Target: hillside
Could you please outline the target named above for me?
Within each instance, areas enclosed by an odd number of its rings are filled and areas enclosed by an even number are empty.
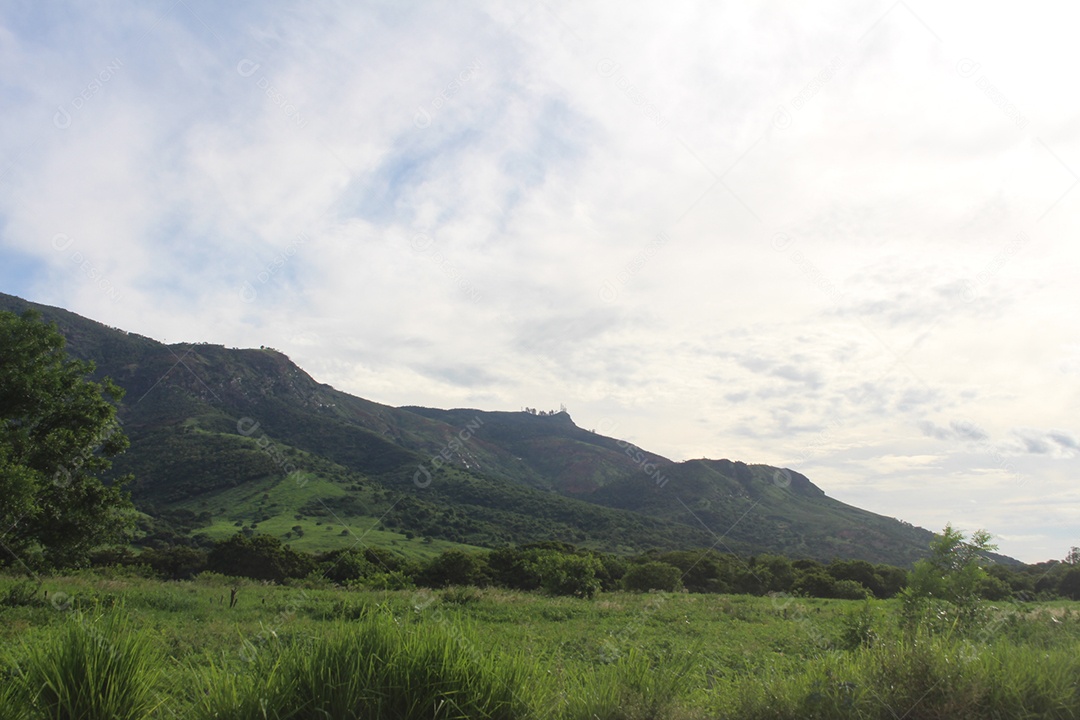
[[[19,312],[32,307],[59,327],[73,356],[90,360],[128,392],[119,413],[133,446],[116,464],[116,474],[135,473],[132,494],[137,506],[154,519],[146,527],[157,536],[204,534],[217,538],[247,527],[275,534],[301,547],[320,548],[366,543],[460,544],[486,546],[553,539],[613,551],[707,547],[743,553],[772,552],[827,560],[838,556],[906,566],[924,553],[932,534],[925,530],[835,501],[799,472],[727,460],[674,461],[578,427],[566,412],[551,414],[386,406],[321,385],[281,353],[271,349],[233,349],[207,344],[165,344],[103,325],[72,313],[0,294],[0,310]]]

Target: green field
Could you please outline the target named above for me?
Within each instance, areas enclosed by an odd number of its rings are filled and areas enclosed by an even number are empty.
[[[315,584],[279,586],[206,574],[189,583],[89,574],[45,579],[32,598],[18,593],[23,581],[0,577],[0,636],[3,646],[0,717],[321,718],[371,717],[688,718],[1080,718],[1080,616],[1073,602],[987,606],[984,625],[964,636],[954,633],[904,635],[897,624],[897,601],[846,601],[727,595],[602,593],[590,600],[490,589],[348,591]],[[83,678],[82,699],[126,687],[114,674],[145,693],[140,705],[103,696],[100,714],[31,713],[20,684],[44,689],[39,705]]]
[[[472,546],[439,539],[411,537],[384,528],[379,520],[388,503],[375,496],[378,491],[356,489],[350,490],[341,481],[333,481],[314,473],[298,472],[284,478],[269,477],[259,481],[207,494],[177,505],[181,509],[193,512],[221,510],[208,525],[197,530],[214,540],[227,539],[245,527],[276,537],[298,551],[313,552],[353,548],[361,538],[365,545],[387,547],[407,557],[420,560],[429,559],[448,549],[477,549]],[[350,498],[349,506],[369,509],[365,514],[333,510],[333,499]],[[296,513],[295,509],[307,506],[314,510],[311,514]]]

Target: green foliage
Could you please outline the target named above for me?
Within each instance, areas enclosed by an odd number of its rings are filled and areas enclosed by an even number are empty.
[[[110,459],[127,448],[128,440],[117,424],[115,406],[124,392],[107,378],[95,383],[87,379],[94,371],[94,364],[67,358],[64,339],[54,326],[44,324],[36,313],[28,312],[20,317],[0,310],[0,456],[0,517],[6,549],[0,563],[11,563],[15,554],[21,563],[31,559],[57,567],[82,565],[98,545],[126,541],[133,525],[128,498],[115,486],[104,486],[98,477],[110,467]]]
[[[319,557],[320,561],[321,575],[342,585],[368,577],[376,572],[377,568],[364,556],[363,552],[352,550],[344,550],[324,554]]]
[[[592,555],[578,555],[547,551],[540,556],[537,563],[541,579],[541,585],[546,592],[552,595],[564,595],[582,598],[592,598],[600,588],[600,582],[597,575],[603,568],[600,562]]]
[[[677,716],[679,701],[688,693],[694,660],[690,653],[666,653],[654,662],[636,649],[632,649],[613,663],[606,664],[574,678],[565,714],[566,720],[642,720]]]
[[[871,596],[870,591],[858,582],[851,580],[838,580],[834,585],[830,597],[838,599],[851,600],[864,600]]]
[[[433,559],[419,574],[417,578],[418,584],[429,587],[441,588],[453,585],[465,586],[469,585],[478,586],[487,583],[486,563],[482,557],[473,553],[468,553],[458,550],[450,550]]]
[[[139,720],[150,717],[161,701],[156,698],[154,688],[162,671],[148,633],[133,629],[123,611],[116,611],[94,620],[80,612],[74,612],[58,635],[50,641],[24,647],[24,659],[15,680],[17,697],[32,711],[34,717],[53,718],[109,718],[117,720]]]
[[[976,652],[964,644],[939,638],[882,643],[842,656],[828,656],[814,663],[752,683],[741,684],[728,706],[726,717],[753,720],[802,720],[806,718],[892,720],[898,717],[961,720],[982,720],[986,718],[1044,718],[1048,720],[1074,717],[1080,709],[1080,700],[1075,693],[1075,679],[1080,671],[1080,658],[1061,648],[1050,652],[1001,644],[981,648]]]
[[[834,596],[836,582],[835,578],[826,571],[820,567],[800,572],[792,587],[792,591],[796,594],[808,597],[818,597],[825,598]]]
[[[873,601],[867,599],[862,603],[845,613],[842,623],[841,638],[841,646],[849,650],[853,650],[863,647],[872,647],[879,639],[879,628],[880,619]]]
[[[682,589],[681,575],[682,571],[677,567],[663,562],[652,561],[630,566],[623,578],[624,589],[635,592],[647,592],[651,590],[656,590],[668,592],[676,592]]]
[[[1080,600],[1080,567],[1070,567],[1067,571],[1062,574],[1058,584],[1058,593],[1073,600]]]
[[[147,565],[160,577],[171,580],[188,580],[208,569],[208,552],[204,550],[180,545],[146,550],[132,560],[138,563]]]
[[[247,538],[243,533],[238,533],[231,538],[216,545],[210,552],[207,559],[208,570],[223,574],[277,582],[281,582],[288,578],[301,578],[310,573],[314,565],[312,557],[297,552],[282,544],[278,539],[268,535],[255,535]]]
[[[521,659],[477,652],[470,643],[472,632],[455,624],[402,622],[387,613],[373,612],[352,623],[339,623],[327,627],[315,638],[288,646],[279,653],[265,653],[245,675],[237,676],[220,667],[210,676],[202,709],[206,716],[226,720],[347,718],[357,720],[412,720],[485,718],[509,720],[529,716],[537,694],[526,678],[525,666]]]
[[[996,548],[987,532],[978,529],[969,541],[949,524],[930,545],[931,556],[918,562],[910,574],[907,588],[901,594],[904,616],[910,630],[924,625],[936,632],[959,630],[963,633],[972,629],[982,620],[979,604],[980,588],[990,576],[982,566],[984,555]]]
[[[0,603],[5,606],[10,607],[30,606],[43,604],[43,600],[40,596],[40,581],[27,579],[20,582],[13,584],[4,595]]]
[[[499,586],[519,590],[535,590],[540,588],[542,579],[538,563],[538,559],[543,551],[537,548],[506,547],[492,551],[488,556],[489,572],[494,583]]]
[[[1070,602],[999,606],[989,624],[970,637],[902,633],[896,621],[901,600],[860,602],[682,593],[609,593],[594,602],[493,588],[386,591],[313,583],[285,584],[243,583],[240,604],[230,610],[227,599],[237,580],[205,572],[193,581],[105,578],[84,570],[74,575],[42,578],[50,602],[0,608],[0,719],[32,707],[12,690],[33,651],[54,653],[79,616],[110,605],[153,639],[138,664],[150,672],[143,680],[159,719],[407,717],[422,706],[429,717],[511,717],[550,720],[625,719],[860,718],[1019,718],[1055,720],[1079,716],[1080,614]],[[0,575],[0,597],[19,581]],[[107,637],[99,621],[87,638]],[[18,720],[65,717],[41,712]]]

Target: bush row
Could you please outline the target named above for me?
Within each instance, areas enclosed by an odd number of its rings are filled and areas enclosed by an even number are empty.
[[[99,555],[96,564],[138,566],[163,579],[188,579],[205,570],[278,583],[307,578],[329,581],[341,586],[394,589],[416,586],[439,588],[455,585],[492,586],[521,590],[542,590],[554,595],[592,596],[597,592],[614,590],[752,594],[782,593],[821,598],[851,599],[895,597],[906,585],[908,572],[900,568],[857,560],[835,560],[826,564],[814,560],[765,555],[743,558],[711,551],[651,552],[629,557],[591,551],[556,542],[541,543],[483,551],[450,550],[422,563],[386,549],[375,547],[310,554],[297,552],[273,536],[237,534],[206,549],[180,545],[146,550],[137,555],[127,550]],[[1080,599],[1080,568],[1059,563],[1033,581],[1027,567],[1015,569],[999,565],[991,566],[977,589],[981,597],[995,601],[1011,597]]]

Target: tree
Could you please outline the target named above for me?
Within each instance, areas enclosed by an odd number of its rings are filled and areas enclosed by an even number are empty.
[[[846,580],[856,582],[872,592],[877,597],[883,597],[882,580],[871,563],[863,560],[834,560],[827,568],[827,572],[838,581]]]
[[[1080,600],[1080,567],[1073,566],[1063,574],[1058,584],[1058,590],[1059,594],[1073,600]]]
[[[148,565],[160,576],[169,580],[190,580],[201,572],[207,569],[208,555],[206,550],[179,545],[175,546],[145,550],[132,561]]]
[[[95,383],[87,378],[96,370],[93,363],[70,359],[64,351],[65,341],[54,325],[43,323],[37,313],[29,311],[21,316],[0,311],[0,541],[5,549],[0,563],[61,567],[83,565],[96,546],[127,541],[135,522],[130,500],[117,484],[104,485],[99,477],[111,467],[110,459],[128,447],[128,441],[116,419],[116,406],[124,392],[107,378]]]
[[[521,590],[535,590],[541,586],[541,575],[538,563],[538,558],[544,551],[533,549],[508,547],[495,550],[489,553],[487,560],[492,578],[495,584],[503,587]]]
[[[474,554],[455,549],[445,551],[430,562],[420,574],[417,583],[431,588],[441,588],[453,585],[464,586],[478,586],[486,584],[487,570],[484,559]]]
[[[828,598],[834,596],[836,581],[830,574],[820,567],[801,571],[793,585],[792,590],[795,594],[808,597]]]
[[[330,553],[323,556],[325,568],[322,573],[325,577],[341,585],[360,580],[377,572],[376,567],[366,559],[361,551],[349,549]]]
[[[977,530],[968,541],[962,533],[949,524],[930,544],[931,556],[917,562],[909,576],[908,587],[901,593],[905,615],[910,624],[917,624],[931,618],[950,627],[968,628],[978,620],[979,592],[989,575],[982,566],[986,554],[996,549],[989,533],[984,530]]]
[[[601,584],[596,574],[602,571],[602,565],[598,559],[590,555],[563,554],[557,551],[544,551],[537,559],[541,577],[541,585],[546,592],[553,595],[570,595],[582,598],[592,598],[600,588]]]
[[[208,556],[208,569],[222,574],[280,583],[286,579],[305,577],[315,567],[311,557],[294,551],[275,537],[263,534],[247,537],[241,532],[216,544]]]

